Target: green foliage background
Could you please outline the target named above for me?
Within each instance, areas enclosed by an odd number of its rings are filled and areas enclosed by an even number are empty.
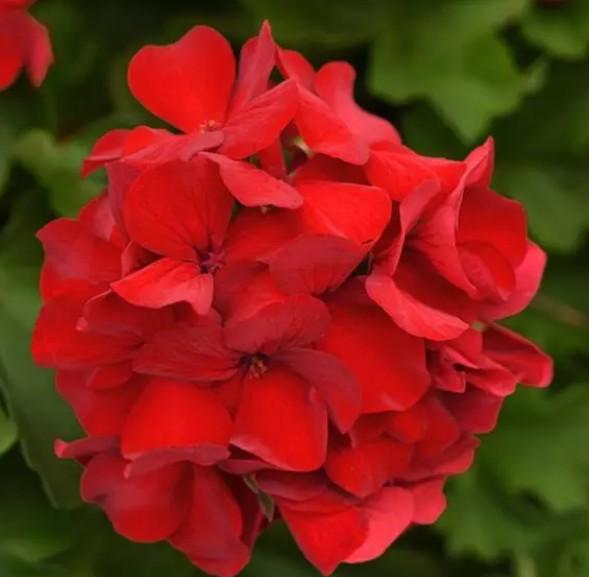
[[[196,570],[165,546],[135,546],[115,536],[98,510],[78,507],[76,466],[55,460],[51,446],[54,437],[74,438],[79,432],[68,409],[53,392],[51,375],[31,364],[29,338],[39,304],[37,292],[40,251],[33,232],[56,215],[71,215],[101,188],[101,179],[79,180],[79,164],[94,139],[108,128],[154,121],[131,99],[125,80],[126,63],[139,45],[171,41],[197,22],[212,24],[237,44],[254,33],[263,18],[270,18],[279,43],[305,51],[317,65],[329,59],[348,59],[359,69],[358,96],[364,106],[393,120],[409,144],[423,153],[459,157],[489,134],[495,135],[497,147],[496,189],[526,203],[532,235],[551,255],[543,289],[530,310],[509,322],[548,350],[556,358],[556,380],[550,391],[523,391],[508,400],[497,431],[485,438],[473,471],[449,484],[449,508],[437,527],[411,530],[384,558],[368,565],[341,568],[336,576],[455,577],[589,577],[589,282],[589,0],[472,0],[97,0],[39,0],[33,11],[51,30],[57,61],[41,91],[33,91],[24,80],[0,95],[0,506],[0,576],[9,577],[191,577]],[[296,551],[285,531],[279,526],[263,537],[246,576],[304,577],[315,574]]]

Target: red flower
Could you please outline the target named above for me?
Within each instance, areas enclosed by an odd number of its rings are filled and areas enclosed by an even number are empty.
[[[84,467],[82,498],[101,506],[119,533],[143,543],[166,540],[207,573],[231,577],[245,567],[258,534],[269,524],[283,520],[305,556],[325,575],[341,564],[375,559],[412,524],[433,524],[445,508],[444,481],[470,468],[481,434],[493,430],[503,401],[521,383],[541,387],[550,384],[552,361],[533,344],[494,322],[523,309],[537,291],[544,265],[544,253],[528,239],[522,206],[491,191],[492,145],[488,142],[461,162],[423,157],[402,146],[392,125],[358,108],[352,97],[353,71],[346,63],[328,63],[316,73],[300,54],[276,47],[267,24],[242,50],[238,75],[227,41],[209,28],[197,27],[172,46],[143,48],[131,63],[129,78],[134,93],[145,106],[185,134],[141,127],[105,134],[86,161],[85,172],[106,165],[107,193],[87,205],[76,219],[57,219],[38,232],[46,254],[40,285],[44,303],[33,337],[33,353],[38,363],[57,369],[57,387],[88,435],[84,440],[56,444],[58,456],[77,459]],[[272,87],[268,78],[275,67],[288,79]]]
[[[45,27],[25,11],[35,0],[0,0],[0,91],[6,88],[14,82],[22,70],[26,69],[32,84],[37,87],[42,83],[49,67],[54,60],[48,33]]]

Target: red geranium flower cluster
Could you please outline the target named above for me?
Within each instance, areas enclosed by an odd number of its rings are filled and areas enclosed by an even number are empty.
[[[48,33],[45,27],[25,11],[36,0],[0,0],[0,90],[5,89],[13,83],[23,69],[27,70],[31,83],[35,86],[39,86],[44,79],[48,69],[53,61],[53,55]]]
[[[59,456],[77,458],[85,467],[81,485],[83,499],[101,505],[119,533],[142,543],[166,540],[209,574],[231,577],[244,568],[259,533],[274,520],[283,519],[305,556],[325,575],[342,562],[354,563],[376,558],[412,524],[433,524],[445,507],[443,487],[447,477],[468,470],[478,441],[476,435],[492,430],[504,398],[521,382],[544,387],[551,379],[551,361],[536,346],[494,322],[522,310],[537,290],[546,257],[527,237],[523,207],[489,189],[493,162],[492,142],[485,143],[461,162],[422,156],[403,146],[393,126],[361,109],[353,99],[354,70],[346,63],[333,61],[317,71],[298,53],[277,47],[267,24],[242,49],[237,70],[229,43],[213,29],[198,26],[173,45],[142,48],[129,65],[129,86],[139,102],[178,131],[142,127],[106,133],[83,165],[86,173],[105,165],[109,181],[106,193],[87,205],[76,220],[58,219],[39,231],[46,255],[41,284],[44,304],[33,339],[36,361],[57,370],[57,387],[76,413],[89,437],[69,444],[58,442]]]

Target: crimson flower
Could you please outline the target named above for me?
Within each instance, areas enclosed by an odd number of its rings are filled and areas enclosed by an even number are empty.
[[[37,87],[42,83],[49,67],[53,61],[53,55],[48,33],[46,28],[25,11],[35,0],[0,0],[0,90],[5,89],[14,82],[22,70],[26,69],[32,84]]]
[[[327,576],[341,563],[358,563],[378,557],[413,524],[434,524],[445,508],[444,486],[448,477],[466,472],[473,462],[481,436],[494,428],[504,400],[521,384],[543,388],[551,382],[553,362],[538,347],[496,322],[525,308],[538,289],[545,262],[545,253],[528,239],[523,206],[492,191],[493,147],[489,140],[461,162],[423,156],[404,146],[392,124],[361,109],[353,99],[354,70],[344,62],[327,63],[316,72],[302,55],[277,46],[267,23],[241,50],[238,72],[228,43],[209,27],[196,27],[173,45],[143,48],[131,61],[128,84],[140,103],[179,132],[145,127],[112,131],[99,140],[84,163],[84,173],[105,167],[108,183],[104,193],[84,207],[76,219],[57,219],[38,231],[46,255],[41,277],[42,308],[33,337],[32,350],[38,364],[56,369],[56,387],[79,419],[87,437],[55,445],[59,457],[76,459],[83,466],[82,499],[102,507],[117,532],[138,542],[166,541],[208,574],[231,577],[246,567],[258,535],[277,522],[285,523],[305,557]]]

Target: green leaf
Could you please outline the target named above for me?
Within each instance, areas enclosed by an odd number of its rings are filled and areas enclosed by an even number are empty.
[[[494,117],[508,113],[517,107],[526,93],[537,89],[543,80],[543,65],[534,65],[524,72],[518,68],[507,45],[497,34],[497,30],[513,20],[522,13],[528,3],[524,0],[489,0],[434,2],[419,1],[408,3],[392,3],[386,26],[372,48],[369,75],[369,87],[376,94],[394,103],[401,103],[416,99],[427,99],[447,123],[453,127],[464,141],[471,142],[483,134]]]
[[[11,453],[0,462],[0,515],[2,519],[0,526],[0,556],[8,556],[29,563],[37,563],[50,558],[67,550],[71,545],[75,538],[78,519],[76,513],[53,510],[42,492],[38,479],[26,467],[17,453]]]
[[[22,195],[13,213],[12,219],[0,238],[0,381],[12,416],[18,427],[23,449],[29,463],[41,476],[48,494],[57,505],[68,507],[79,503],[77,484],[79,474],[77,466],[72,463],[60,461],[54,456],[53,443],[56,437],[70,439],[80,435],[80,431],[70,410],[54,391],[52,373],[36,366],[31,358],[30,341],[33,325],[39,309],[38,283],[40,251],[33,233],[46,218],[43,212],[43,201],[37,198],[35,194]]]
[[[504,488],[512,493],[524,492],[535,495],[555,511],[565,511],[575,508],[589,505],[589,453],[586,448],[589,435],[589,387],[578,385],[557,393],[542,393],[538,391],[522,391],[506,402],[499,427],[483,444],[479,453],[479,460],[489,469]]]
[[[17,439],[18,435],[18,430],[14,421],[8,417],[2,408],[0,408],[0,456],[9,450],[13,446]]]
[[[49,133],[35,129],[23,136],[17,144],[14,151],[15,159],[36,177],[38,181],[48,192],[51,205],[55,212],[61,215],[72,216],[76,215],[80,208],[89,200],[99,194],[101,187],[101,183],[98,177],[82,180],[80,176],[80,169],[82,161],[88,150],[85,146],[75,141],[70,141],[66,143],[57,143]]]
[[[277,2],[273,0],[242,0],[242,4],[253,13],[253,21],[260,22],[264,19],[269,19],[273,27],[274,34],[279,42],[289,47],[305,45],[322,48],[336,48],[340,49],[357,45],[366,42],[372,38],[376,28],[380,28],[381,16],[386,4],[379,0],[365,0],[361,3],[354,0],[340,0],[336,2],[318,2],[314,0],[299,0],[295,2]]]
[[[538,5],[526,16],[522,23],[522,31],[527,40],[557,57],[565,59],[577,59],[582,58],[586,55],[589,44],[589,2],[576,0],[564,3],[560,5],[551,7]]]

